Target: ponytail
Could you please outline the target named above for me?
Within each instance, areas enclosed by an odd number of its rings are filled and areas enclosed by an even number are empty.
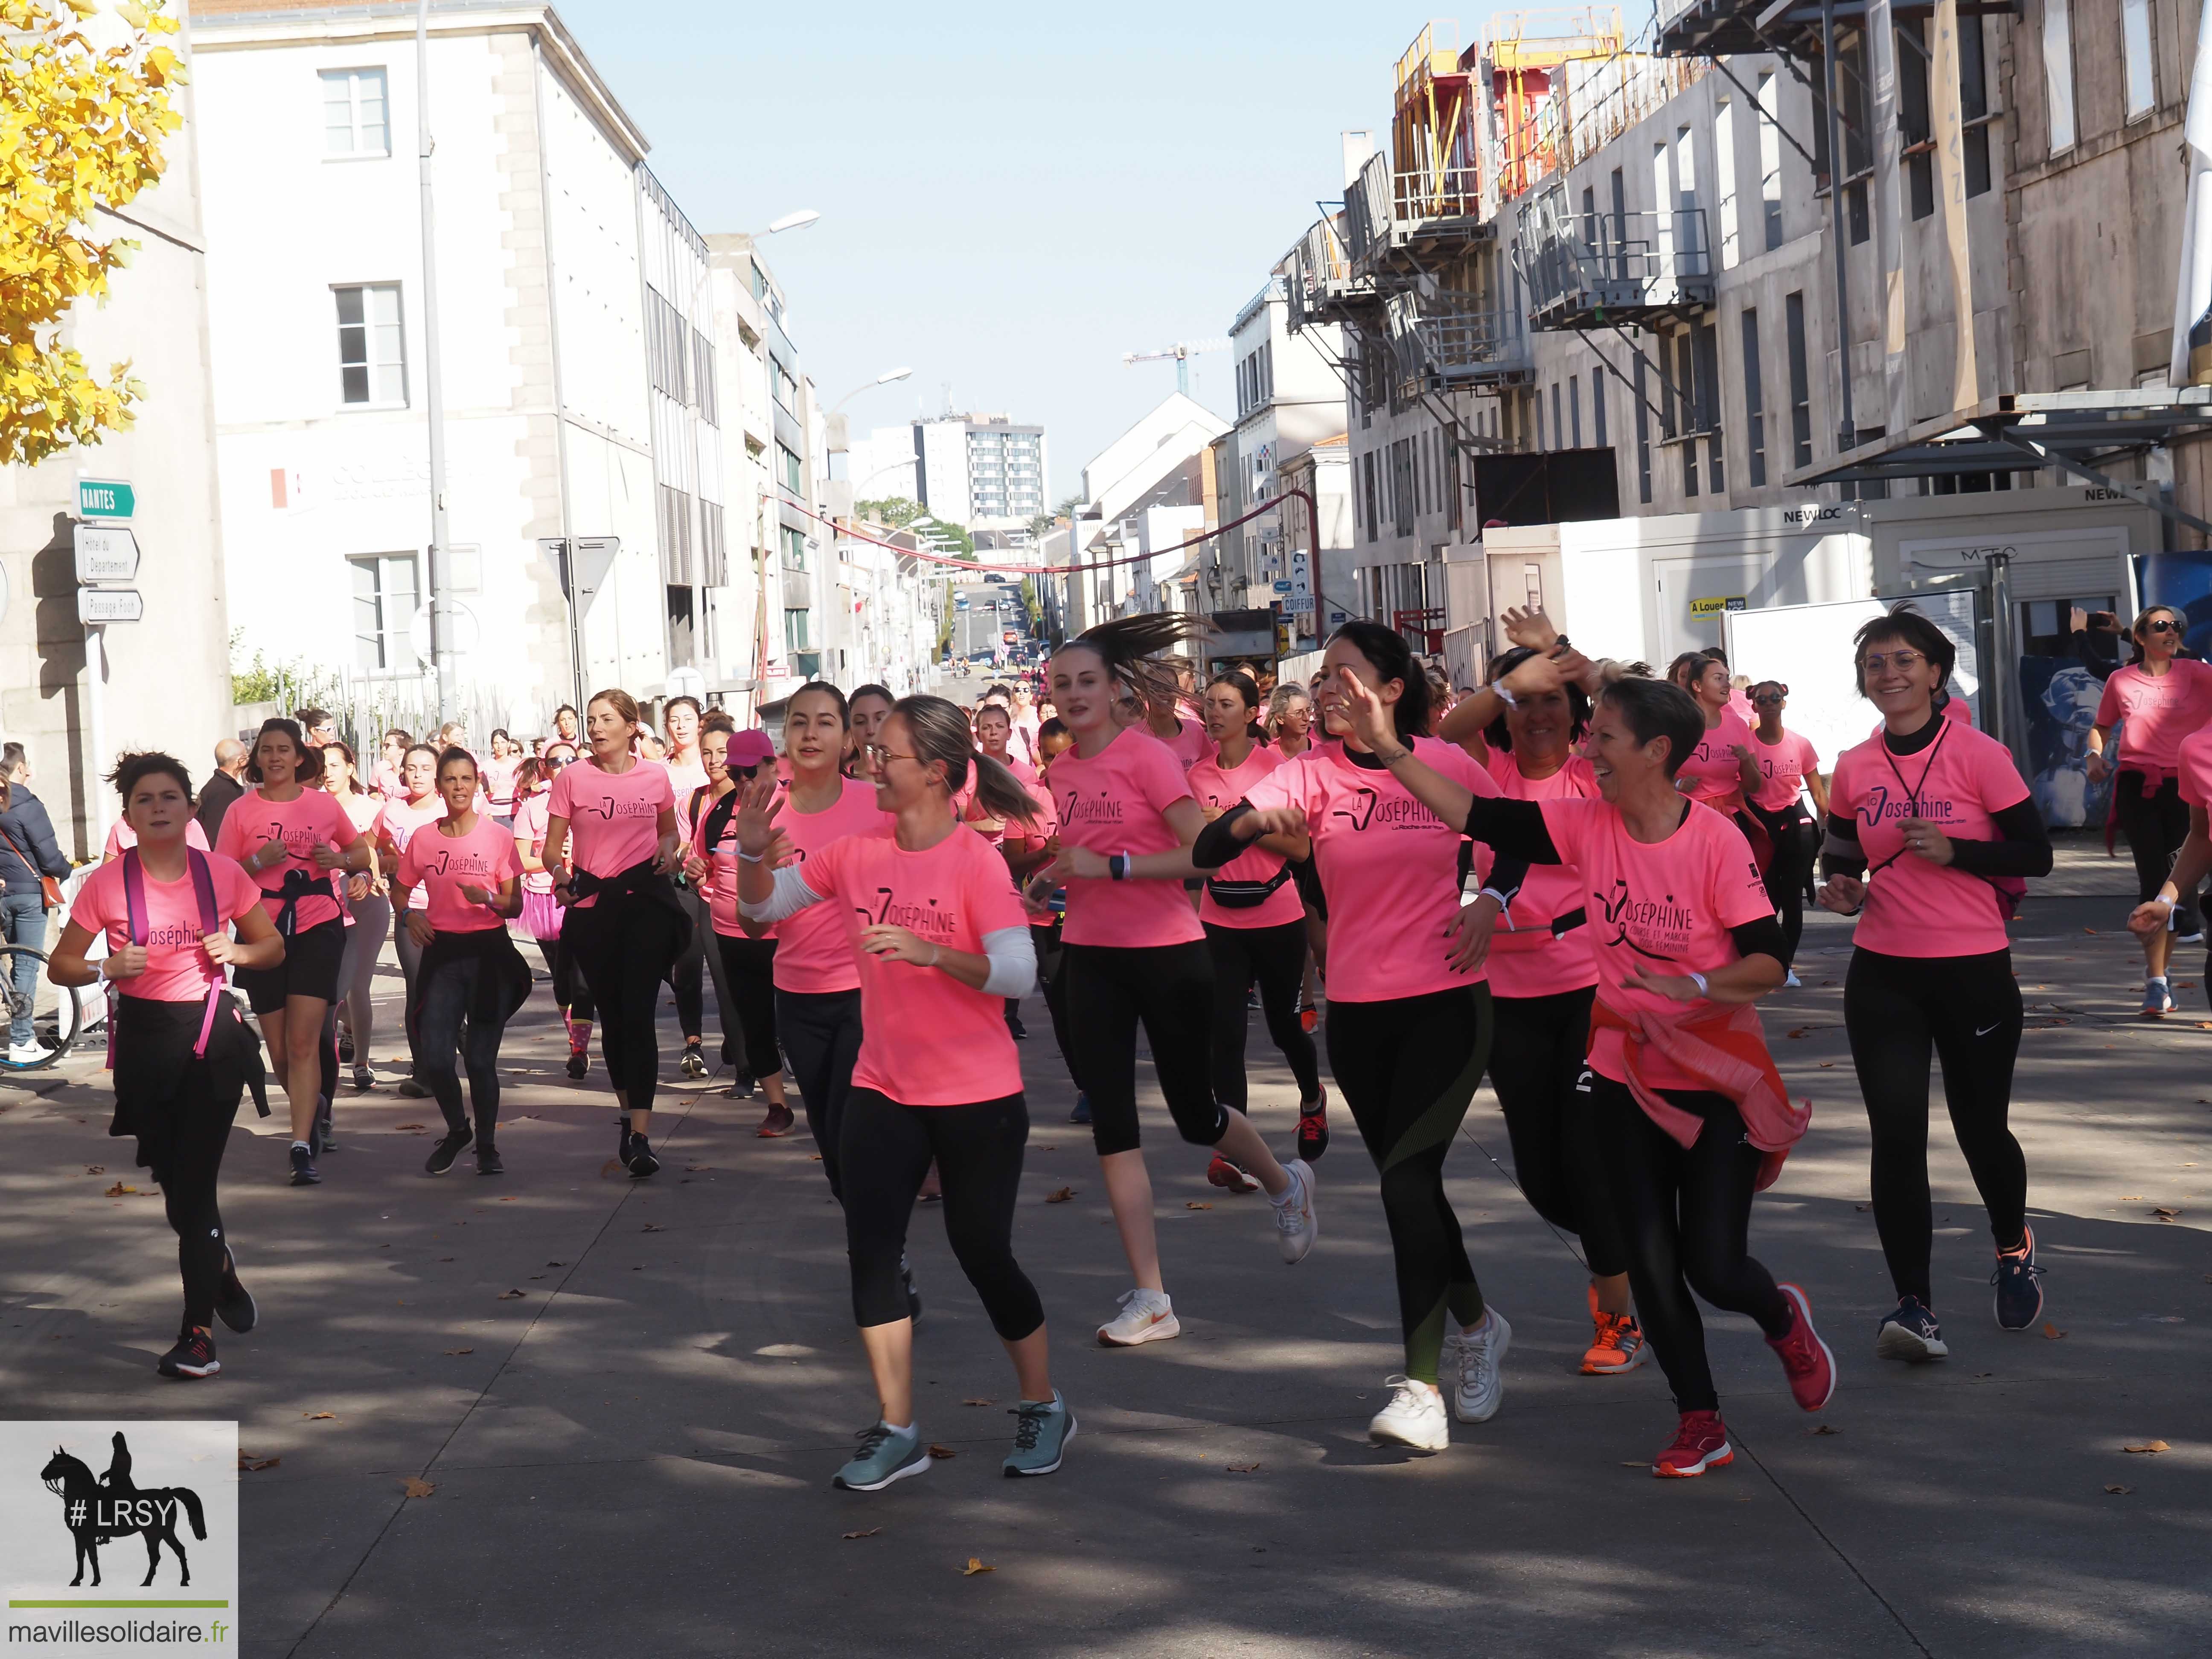
[[[1062,646],[1060,650],[1088,649],[1099,657],[1111,677],[1125,684],[1143,702],[1171,708],[1181,694],[1177,664],[1159,659],[1158,653],[1206,636],[1207,629],[1201,619],[1184,614],[1155,612],[1115,618],[1093,626]]]
[[[994,817],[1032,823],[1041,816],[1038,805],[1020,781],[1006,767],[976,750],[965,714],[945,698],[916,695],[898,700],[893,712],[907,722],[921,760],[943,763],[948,793],[957,793],[966,783],[971,766],[975,773],[975,797]]]

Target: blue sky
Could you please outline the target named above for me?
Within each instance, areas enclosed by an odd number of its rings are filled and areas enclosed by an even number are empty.
[[[1316,214],[1315,200],[1340,194],[1338,133],[1347,127],[1387,128],[1393,66],[1426,14],[1364,3],[1064,5],[707,3],[696,0],[558,0],[558,9],[653,145],[649,162],[702,231],[757,229],[794,208],[819,210],[819,223],[763,245],[789,296],[793,334],[825,401],[896,365],[912,365],[912,380],[863,394],[847,406],[857,429],[939,409],[948,381],[956,407],[1004,411],[1048,425],[1055,499],[1073,491],[1081,465],[1175,385],[1172,362],[1124,368],[1121,353],[1220,335]],[[1194,392],[1218,410],[1233,407],[1233,374],[1225,351],[1194,360]],[[1464,18],[1469,39],[1486,13]]]

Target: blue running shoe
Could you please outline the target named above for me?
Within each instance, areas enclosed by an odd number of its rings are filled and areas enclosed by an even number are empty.
[[[1068,1120],[1071,1124],[1088,1125],[1092,1122],[1091,1110],[1087,1094],[1079,1091],[1078,1099]]]
[[[1077,1423],[1057,1389],[1050,1401],[1022,1401],[1012,1411],[1018,1419],[1014,1450],[1004,1460],[1003,1471],[1007,1477],[1042,1476],[1056,1471],[1061,1464],[1065,1444],[1076,1433]]]
[[[1923,1363],[1948,1356],[1948,1347],[1942,1339],[1939,1324],[1933,1314],[1917,1297],[1905,1297],[1894,1311],[1884,1318],[1878,1329],[1875,1348],[1876,1357],[1912,1363]]]
[[[859,1433],[860,1449],[833,1479],[833,1486],[845,1490],[875,1492],[906,1477],[927,1471],[933,1460],[919,1438],[918,1425],[901,1434],[880,1421]]]
[[[2021,1243],[2015,1250],[1997,1252],[1997,1266],[1990,1281],[1995,1287],[1994,1305],[1996,1322],[2002,1330],[2020,1331],[2031,1328],[2043,1311],[2045,1296],[2039,1279],[2046,1271],[2035,1264],[2032,1229],[2024,1228]]]

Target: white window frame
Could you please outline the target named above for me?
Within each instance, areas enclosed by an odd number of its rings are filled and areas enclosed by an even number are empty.
[[[2044,0],[2041,39],[2046,107],[2048,152],[2054,156],[2072,149],[2078,140],[2069,0]]]
[[[2149,0],[2121,0],[2124,93],[2126,121],[2130,123],[2153,115],[2157,106],[2157,82],[2154,50]]]
[[[404,409],[409,406],[404,291],[398,283],[334,283],[331,290],[337,318],[340,385],[337,407],[348,410]],[[362,330],[364,355],[359,365],[367,373],[368,398],[358,401],[346,398],[344,379],[348,365],[343,337],[346,331],[357,326]],[[343,294],[360,294],[362,319],[358,325],[343,321]],[[386,329],[392,331],[397,348],[396,360],[378,355]],[[373,313],[376,296],[391,295],[391,318],[380,319]]]
[[[391,141],[392,115],[388,74],[381,64],[320,70],[318,82],[323,92],[324,126],[324,159],[328,161],[341,162],[388,159],[392,153]],[[373,76],[380,91],[383,112],[381,148],[366,149],[362,145],[361,89],[363,79]],[[345,82],[352,148],[343,151],[331,149],[329,114],[332,84],[342,79]]]
[[[348,555],[349,598],[355,607],[351,629],[356,665],[362,674],[401,677],[420,674],[422,665],[414,648],[411,632],[414,615],[421,602],[421,568],[417,554],[410,551]],[[375,636],[380,662],[374,665],[362,661],[363,647],[372,636],[361,628],[360,608],[365,600],[357,583],[365,572],[375,590],[371,597],[377,609]],[[386,592],[386,569],[404,562],[410,575],[410,603],[402,615],[393,616],[396,592]]]
[[[1718,100],[1714,120],[1713,147],[1718,197],[1719,235],[1721,270],[1734,270],[1741,258],[1738,216],[1736,136],[1735,131],[1735,104],[1725,97]]]

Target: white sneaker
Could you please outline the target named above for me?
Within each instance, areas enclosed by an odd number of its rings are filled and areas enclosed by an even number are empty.
[[[1786,972],[1784,988],[1802,988],[1802,982],[1793,969]]]
[[[1483,1323],[1470,1330],[1462,1330],[1446,1335],[1441,1375],[1454,1379],[1454,1413],[1462,1423],[1482,1423],[1496,1414],[1502,1401],[1502,1361],[1509,1347],[1511,1335],[1510,1323],[1493,1308],[1487,1308]]]
[[[1370,1421],[1368,1434],[1370,1444],[1397,1444],[1429,1452],[1444,1450],[1449,1444],[1449,1425],[1440,1390],[1401,1375],[1386,1378],[1386,1385],[1394,1389],[1389,1402]]]
[[[19,1066],[36,1065],[49,1059],[54,1052],[34,1041],[22,1044],[10,1044],[8,1055],[9,1063]]]
[[[1281,1256],[1285,1264],[1297,1264],[1308,1254],[1317,1237],[1318,1228],[1316,1202],[1316,1177],[1310,1166],[1303,1158],[1295,1158],[1284,1167],[1293,1181],[1293,1190],[1284,1201],[1273,1206]]]
[[[1139,1288],[1124,1293],[1119,1301],[1122,1310],[1114,1320],[1097,1328],[1097,1340],[1103,1346],[1127,1346],[1173,1338],[1180,1334],[1180,1325],[1166,1293]]]

